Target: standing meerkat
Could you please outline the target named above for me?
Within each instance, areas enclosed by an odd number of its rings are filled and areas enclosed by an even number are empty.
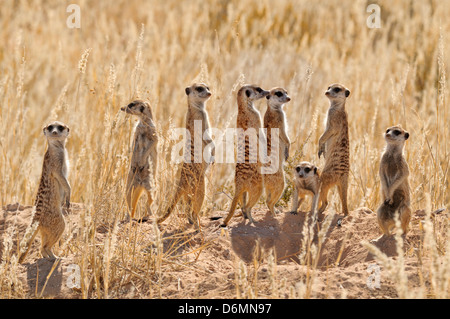
[[[157,166],[157,147],[158,139],[150,105],[147,101],[136,100],[120,110],[138,117],[139,121],[135,129],[133,145],[133,149],[126,187],[126,195],[127,205],[130,213],[128,217],[134,218],[135,213],[139,199],[144,191],[147,193],[147,203],[146,214],[142,221],[148,218],[151,214],[151,205],[153,201],[151,190],[152,181],[155,179]]]
[[[311,210],[311,214],[315,213],[314,212],[314,207],[316,202],[318,198],[320,179],[318,170],[316,166],[308,162],[302,162],[295,167],[294,179],[295,183],[295,189],[291,214],[296,215],[299,207],[303,201],[305,196],[310,194],[312,195]]]
[[[35,202],[35,210],[30,227],[35,230],[24,246],[25,252],[20,255],[19,259],[19,263],[23,262],[30,249],[31,245],[39,231],[41,238],[41,253],[44,258],[54,259],[58,257],[52,253],[52,248],[57,241],[61,238],[65,228],[65,222],[62,212],[62,208],[69,209],[70,207],[71,188],[67,178],[68,176],[69,165],[68,154],[65,145],[70,130],[65,124],[56,121],[47,125],[43,130],[48,142],[48,147],[44,157],[42,173],[38,190]]]
[[[188,219],[190,224],[194,224],[197,229],[200,227],[199,220],[199,214],[204,200],[205,192],[205,173],[214,156],[214,144],[209,134],[210,125],[207,110],[206,112],[205,103],[212,95],[208,86],[202,83],[195,84],[185,89],[188,102],[188,109],[186,117],[186,130],[188,134],[188,138],[187,145],[189,154],[185,154],[185,161],[182,166],[180,179],[176,188],[175,194],[169,207],[165,214],[156,221],[160,223],[167,219],[177,204],[180,198],[184,197],[188,205]],[[203,159],[204,150],[208,145],[211,157],[208,159]],[[201,145],[201,149],[196,149],[195,144]],[[198,130],[201,126],[201,131]]]
[[[403,129],[399,125],[388,128],[385,134],[386,148],[381,158],[379,174],[381,183],[381,191],[383,202],[377,210],[378,221],[384,235],[390,235],[391,230],[395,225],[394,215],[398,214],[403,232],[406,236],[411,216],[410,202],[409,167],[403,155],[403,151],[406,140],[409,138],[409,133]]]
[[[348,216],[347,196],[349,172],[349,138],[347,113],[345,109],[346,99],[350,96],[350,91],[340,84],[332,84],[325,93],[330,102],[327,118],[325,131],[319,139],[319,151],[318,153],[319,159],[323,153],[325,160],[325,165],[321,173],[320,182],[319,199],[317,203],[321,203],[319,210],[319,216],[323,213],[328,204],[327,196],[329,190],[332,186],[337,185],[344,215]]]
[[[276,172],[272,174],[266,174],[264,177],[264,186],[267,198],[266,202],[269,209],[273,216],[275,217],[275,205],[281,197],[285,187],[285,182],[283,166],[289,155],[290,141],[287,132],[287,126],[286,115],[283,109],[284,105],[291,100],[286,90],[282,88],[273,88],[266,97],[267,99],[267,110],[264,117],[264,127],[267,131],[267,151],[271,159],[270,163],[274,162],[278,164],[276,168]],[[278,129],[278,141],[272,144],[272,129]],[[278,152],[272,152],[272,145],[278,145],[279,149]],[[278,155],[278,160],[273,157]]]
[[[252,207],[257,203],[263,191],[263,177],[261,173],[261,162],[257,159],[258,155],[257,145],[259,141],[259,132],[262,127],[261,117],[259,111],[254,108],[254,101],[258,100],[267,96],[269,92],[255,85],[245,85],[239,89],[237,96],[238,111],[237,120],[237,129],[242,132],[238,132],[238,160],[236,164],[235,175],[235,194],[231,204],[230,210],[221,227],[226,227],[228,223],[234,214],[238,202],[242,203],[242,212],[245,219],[249,219],[250,223],[253,223],[251,212]]]

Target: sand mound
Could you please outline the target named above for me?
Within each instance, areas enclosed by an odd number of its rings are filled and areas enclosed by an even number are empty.
[[[269,278],[265,257],[270,251],[274,251],[277,261],[277,275],[292,284],[304,280],[306,268],[300,264],[299,256],[304,239],[306,212],[295,215],[288,213],[280,213],[274,219],[265,208],[253,211],[255,225],[248,225],[238,213],[232,220],[227,229],[220,229],[221,220],[202,219],[202,233],[196,232],[186,224],[186,229],[177,229],[185,220],[175,215],[161,227],[162,245],[165,254],[183,256],[184,266],[175,264],[162,274],[163,289],[157,297],[170,298],[236,298],[236,275],[240,260],[251,267],[255,257],[259,259],[261,266],[258,270],[258,279],[262,285]],[[393,283],[386,279],[382,283],[381,288],[373,290],[367,288],[368,269],[375,259],[360,242],[374,240],[380,236],[375,213],[367,208],[361,208],[354,211],[346,218],[341,215],[335,215],[328,230],[318,262],[318,276],[319,280],[315,282],[313,298],[339,298],[344,296],[351,298],[396,298],[396,294]],[[19,275],[29,297],[80,298],[80,290],[75,287],[73,277],[79,258],[76,253],[66,248],[63,253],[58,246],[56,251],[64,254],[63,258],[56,261],[43,260],[39,253],[40,239],[33,243],[32,248],[23,265],[19,266]],[[15,204],[4,207],[0,212],[0,259],[5,250],[4,242],[6,237],[12,237],[13,244],[10,255],[16,253],[17,247],[31,219],[33,207]],[[144,223],[136,225],[137,251],[141,253],[151,249],[155,238],[153,223]],[[63,241],[71,236],[75,238],[80,229],[80,215],[83,210],[83,205],[74,204],[70,214],[66,216],[66,230]],[[405,240],[405,250],[418,245],[421,237],[418,222],[424,215],[417,211],[410,225],[412,229]],[[394,239],[388,239],[374,244],[389,257],[396,257],[396,244]],[[143,297],[130,285],[124,285],[123,294],[110,297],[117,298],[139,298]],[[111,230],[104,225],[98,225],[94,238],[101,245]],[[119,224],[118,240],[128,240],[127,231],[129,224]],[[414,260],[407,260],[412,276],[416,273]],[[317,245],[318,235],[316,230],[311,241]],[[227,212],[217,211],[214,216],[225,217]],[[264,293],[260,291],[260,297],[264,297]],[[267,287],[267,296],[271,296]]]

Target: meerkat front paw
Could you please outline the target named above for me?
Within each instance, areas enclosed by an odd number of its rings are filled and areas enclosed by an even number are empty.
[[[294,215],[298,215],[298,212],[296,211],[291,211],[290,214]]]
[[[324,155],[325,149],[325,145],[320,145],[319,148],[318,157],[320,158],[323,153]]]

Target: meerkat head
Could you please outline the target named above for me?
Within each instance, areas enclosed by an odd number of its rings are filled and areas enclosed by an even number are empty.
[[[238,92],[238,98],[242,99],[247,102],[252,102],[268,96],[270,92],[265,90],[264,90],[258,86],[254,85],[243,85]]]
[[[193,103],[193,105],[197,105],[197,103],[202,103],[209,99],[211,97],[212,93],[211,93],[209,88],[206,84],[200,83],[198,84],[196,83],[186,88],[185,91],[186,94],[189,102]]]
[[[44,134],[50,142],[53,141],[63,141],[68,137],[69,133],[70,130],[68,126],[61,122],[56,121],[51,123],[50,123],[46,126],[43,129]]]
[[[400,125],[396,125],[398,126],[393,126],[388,128],[384,134],[386,142],[389,144],[403,145],[405,141],[409,138],[409,133],[403,129]]]
[[[284,104],[290,101],[291,99],[288,95],[287,91],[285,89],[281,88],[273,88],[270,92],[266,97],[268,101],[268,106],[272,108],[277,109],[281,108]]]
[[[325,93],[325,94],[331,102],[341,102],[345,101],[348,96],[349,98],[350,92],[350,91],[343,86],[339,84],[334,84],[329,87]]]
[[[145,116],[152,118],[152,114],[149,102],[140,100],[135,100],[126,106],[121,108],[121,111],[124,111],[125,113],[135,115],[140,117]]]
[[[318,170],[316,166],[308,162],[301,162],[300,164],[295,167],[296,177],[296,178],[301,179],[307,179],[313,177],[315,178],[318,177]]]

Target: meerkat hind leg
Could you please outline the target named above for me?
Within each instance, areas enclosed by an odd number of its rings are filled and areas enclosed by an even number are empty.
[[[205,184],[204,180],[201,180],[196,191],[195,197],[193,199],[192,212],[192,216],[191,214],[192,221],[196,228],[199,229],[200,227],[200,221],[199,216],[203,203],[205,195],[206,190],[205,188]]]
[[[348,214],[347,194],[348,190],[348,178],[343,176],[338,184],[338,192],[341,200],[341,204],[343,212],[343,213],[346,217]]]
[[[399,213],[401,225],[403,231],[403,235],[406,236],[407,232],[408,232],[411,215],[411,211],[409,207],[405,205],[405,206],[399,208]]]
[[[254,224],[254,221],[251,215],[251,211],[253,207],[258,201],[260,197],[262,192],[262,188],[258,189],[254,190],[256,191],[250,192],[249,193],[248,200],[246,204],[243,208],[243,210],[244,218],[249,219],[249,223]]]

